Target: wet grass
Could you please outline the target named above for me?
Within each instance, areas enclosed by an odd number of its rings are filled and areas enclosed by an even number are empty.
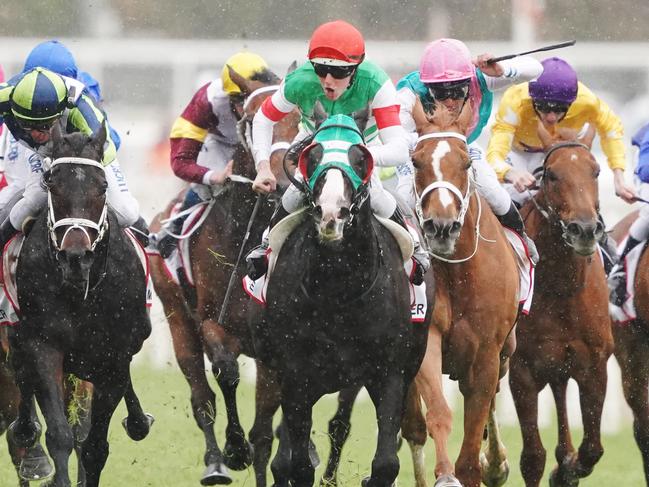
[[[102,477],[102,487],[175,487],[198,486],[203,467],[202,459],[204,448],[203,438],[194,422],[189,402],[189,388],[177,368],[170,365],[167,369],[155,370],[141,366],[134,368],[134,383],[145,409],[156,416],[156,421],[148,438],[138,443],[129,440],[119,423],[125,415],[125,407],[121,404],[111,424],[109,436],[111,452]],[[644,481],[639,453],[632,438],[631,426],[627,425],[620,433],[603,437],[605,454],[592,475],[579,484],[584,487],[610,485],[642,486]],[[373,406],[368,399],[356,404],[353,416],[351,436],[345,448],[339,476],[341,486],[359,486],[362,478],[368,474],[375,447],[376,432]],[[327,421],[333,413],[336,403],[334,397],[326,397],[317,404],[314,415],[313,437],[323,461],[328,452]],[[508,449],[511,463],[510,486],[523,486],[518,464],[521,447],[520,432],[516,428],[508,427],[503,430],[504,441]],[[254,412],[254,392],[251,384],[243,383],[239,390],[239,401],[243,425],[247,432],[251,426]],[[0,487],[16,486],[17,482],[7,452],[6,443],[3,438],[0,442]],[[409,449],[405,446],[400,453],[401,463],[399,485],[409,487],[414,485]],[[547,475],[555,463],[553,453],[556,436],[555,429],[547,429],[542,431],[544,443],[548,449],[548,460],[543,485],[547,485]],[[233,486],[255,486],[252,468],[242,472],[234,472]],[[459,449],[461,418],[457,413],[450,447],[455,457]],[[224,437],[225,419],[220,396],[217,414],[217,437],[222,441]],[[426,447],[429,481],[432,486],[434,450],[430,439]],[[574,432],[575,442],[580,440],[581,434],[579,430]],[[324,464],[315,472],[318,477],[322,474]]]

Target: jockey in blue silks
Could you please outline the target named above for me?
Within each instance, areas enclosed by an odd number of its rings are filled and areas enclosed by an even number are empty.
[[[611,291],[611,303],[621,307],[627,298],[627,280],[625,258],[632,249],[649,238],[649,204],[644,203],[640,210],[637,220],[631,225],[625,246],[620,255],[618,264],[613,268],[609,277],[609,287]],[[632,138],[632,145],[638,148],[638,159],[635,174],[639,180],[639,198],[649,201],[649,122],[639,130]]]

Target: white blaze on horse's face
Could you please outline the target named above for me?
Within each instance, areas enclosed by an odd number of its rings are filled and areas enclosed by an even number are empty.
[[[325,179],[320,194],[316,203],[321,209],[321,217],[319,222],[317,222],[319,234],[322,241],[329,242],[340,241],[343,237],[343,233],[346,219],[341,217],[341,209],[350,207],[350,202],[345,193],[345,181],[341,170],[332,169],[327,171],[322,177]]]
[[[450,144],[446,141],[442,140],[437,145],[431,157],[432,167],[437,181],[443,181],[444,178],[441,167],[441,160],[451,151]],[[437,191],[441,204],[446,208],[453,204],[454,198],[448,189],[444,188],[439,188]]]

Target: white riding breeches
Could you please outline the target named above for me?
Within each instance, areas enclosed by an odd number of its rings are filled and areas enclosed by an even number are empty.
[[[30,172],[30,157],[37,157],[37,155],[30,149],[17,141],[11,134],[9,130],[5,129],[0,137],[0,162],[7,184],[0,192],[0,223],[5,221],[14,205],[22,195]]]
[[[136,222],[139,216],[139,204],[130,192],[124,175],[121,170],[119,163],[116,159],[104,168],[108,185],[106,194],[109,207],[115,212],[119,225],[123,227],[129,226]],[[35,217],[47,206],[47,193],[41,186],[41,178],[44,170],[41,156],[35,153],[36,157],[30,158],[29,173],[22,200],[16,203],[10,213],[11,222],[14,227],[20,230],[27,219]]]
[[[370,203],[374,214],[384,218],[390,218],[394,213],[396,209],[396,200],[389,192],[384,189],[381,183],[378,171],[373,171],[370,181],[369,186]],[[285,210],[291,213],[296,211],[304,206],[304,200],[303,195],[297,187],[291,184],[285,192],[282,198],[282,203]],[[296,179],[303,181],[302,174],[295,172]]]
[[[526,171],[535,176],[539,179],[539,170],[542,166],[545,154],[541,152],[527,152],[516,149],[512,149],[506,158],[506,162],[512,166],[512,168],[521,171]],[[521,206],[530,199],[531,195],[535,194],[537,190],[532,190],[520,192],[510,183],[503,183],[503,186],[510,196],[512,200]]]
[[[486,160],[482,147],[478,144],[474,142],[469,145],[469,155],[472,161],[472,168],[474,180],[479,194],[485,198],[495,215],[501,216],[507,213],[511,205],[511,199],[507,191],[502,187],[498,181],[496,173]],[[399,180],[396,191],[399,196],[410,208],[415,209],[416,197],[414,191],[414,169],[411,162],[398,167],[397,172]]]
[[[638,217],[628,230],[631,237],[638,241],[643,241],[649,238],[649,204],[643,203],[640,208]],[[641,183],[638,189],[638,194],[641,199],[649,200],[649,183]]]
[[[225,144],[215,138],[212,134],[208,134],[204,141],[196,161],[197,165],[203,166],[213,171],[220,172],[224,170],[228,163],[233,158],[235,146]],[[205,201],[211,198],[213,189],[212,186],[192,182],[191,187],[202,200]]]

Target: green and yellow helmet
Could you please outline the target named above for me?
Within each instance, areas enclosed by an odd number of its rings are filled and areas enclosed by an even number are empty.
[[[11,110],[13,115],[22,123],[27,125],[31,124],[36,125],[45,124],[59,117],[65,109],[67,104],[68,89],[62,77],[51,71],[41,67],[37,67],[25,73],[15,86],[11,95]]]
[[[261,73],[268,69],[268,66],[264,59],[258,55],[251,52],[243,51],[232,55],[226,62],[222,69],[221,78],[224,91],[229,95],[236,95],[241,93],[241,89],[231,79],[228,68],[228,65],[238,74],[246,79],[251,80],[255,74]]]

